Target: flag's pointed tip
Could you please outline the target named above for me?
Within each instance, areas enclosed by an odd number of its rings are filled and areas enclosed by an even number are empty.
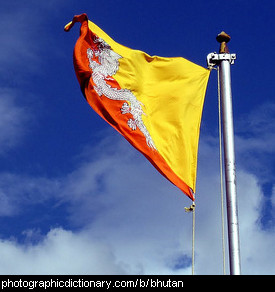
[[[73,27],[76,22],[78,22],[83,23],[83,22],[88,20],[88,17],[86,13],[82,13],[84,14],[76,15],[74,16],[72,21],[70,22],[66,25],[65,24],[64,31],[68,32]]]
[[[189,196],[192,201],[194,202],[195,200],[195,195],[192,191],[191,196]]]

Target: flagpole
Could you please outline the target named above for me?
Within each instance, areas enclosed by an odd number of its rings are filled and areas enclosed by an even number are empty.
[[[227,44],[230,40],[230,36],[223,32],[222,32],[216,38],[220,45],[220,49],[219,54],[213,53],[209,54],[207,58],[209,67],[217,65],[219,66],[219,75],[221,94],[222,117],[223,129],[224,153],[225,178],[226,188],[227,215],[228,229],[229,256],[230,270],[231,275],[241,275],[240,254],[238,218],[238,212],[237,201],[236,184],[235,161],[234,136],[232,102],[231,83],[230,65],[234,63],[236,56],[235,54],[230,54],[228,48]]]

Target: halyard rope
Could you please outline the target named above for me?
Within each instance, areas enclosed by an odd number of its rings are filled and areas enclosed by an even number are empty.
[[[195,263],[195,204],[193,201],[193,204],[188,208],[186,207],[184,208],[186,212],[190,212],[194,213],[192,215],[192,275],[194,275]]]
[[[221,98],[220,85],[219,70],[219,66],[217,66],[217,72],[218,88],[218,109],[219,131],[219,153],[220,175],[220,182],[221,204],[221,208],[222,240],[222,245],[223,267],[223,272],[224,276],[226,273],[226,269],[225,264],[226,266],[225,253],[225,240],[224,219],[224,195],[223,188],[224,190],[223,183],[223,176],[222,155],[222,135],[221,114]],[[193,201],[193,203],[189,208],[187,207],[184,208],[186,212],[192,212],[192,266],[192,275],[194,275],[195,271],[195,217],[195,204]],[[212,69],[216,69],[216,68],[212,68]]]

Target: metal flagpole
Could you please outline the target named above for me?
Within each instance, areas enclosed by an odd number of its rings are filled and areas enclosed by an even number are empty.
[[[231,37],[222,31],[216,38],[220,45],[220,50],[219,54],[211,53],[207,56],[208,64],[209,68],[219,65],[219,71],[221,95],[222,114],[223,130],[224,152],[225,178],[226,182],[226,193],[227,211],[228,233],[229,252],[230,272],[231,275],[241,275],[239,235],[238,216],[236,185],[235,162],[234,139],[233,119],[231,86],[230,65],[234,63],[236,56],[235,54],[230,54],[227,45]]]

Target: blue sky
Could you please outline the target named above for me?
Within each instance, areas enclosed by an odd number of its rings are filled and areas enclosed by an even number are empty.
[[[117,41],[129,47],[165,57],[182,56],[202,66],[206,66],[206,55],[219,49],[215,36],[223,30],[231,35],[230,51],[237,54],[237,60],[231,69],[235,133],[242,269],[243,274],[274,274],[275,244],[274,221],[275,187],[274,171],[275,113],[273,72],[274,20],[275,1],[231,1],[224,5],[219,1],[148,0],[76,1],[4,1],[0,0],[1,45],[0,50],[0,220],[0,274],[191,274],[191,215],[183,211],[192,202],[157,172],[149,162],[93,112],[81,94],[73,69],[72,52],[79,33],[78,25],[66,34],[62,28],[77,14],[86,12],[91,19]],[[212,71],[208,86],[202,120],[198,164],[196,221],[196,274],[222,274],[222,260],[218,142],[217,73]]]

